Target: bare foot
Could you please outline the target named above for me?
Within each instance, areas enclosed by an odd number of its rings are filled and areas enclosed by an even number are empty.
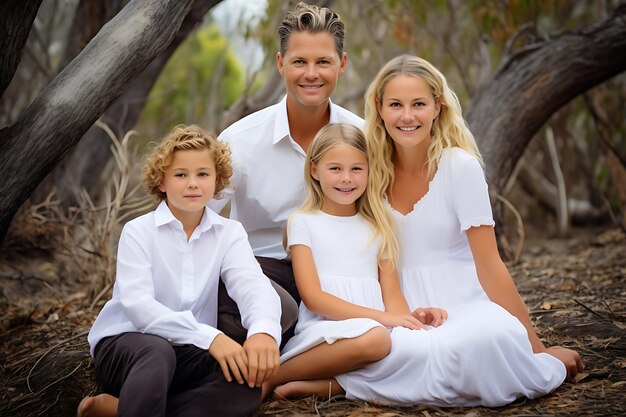
[[[119,399],[108,394],[101,394],[93,397],[87,396],[80,403],[77,410],[77,417],[117,417]]]
[[[335,379],[326,379],[322,380],[316,380],[294,381],[278,386],[274,389],[274,399],[283,399],[294,398],[311,395],[317,395],[326,399],[336,395],[340,395],[345,394],[345,392]]]

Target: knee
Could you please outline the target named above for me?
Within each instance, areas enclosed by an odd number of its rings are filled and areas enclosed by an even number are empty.
[[[298,316],[299,309],[297,303],[289,293],[285,290],[279,287],[280,288],[275,288],[280,298],[281,306],[281,325],[283,333],[290,328],[296,323]]]
[[[388,355],[391,349],[391,339],[387,330],[383,327],[378,326],[370,330],[358,339],[356,352],[364,359],[371,362],[377,361],[382,359]]]
[[[146,341],[137,352],[137,358],[136,365],[142,369],[143,373],[149,377],[156,378],[162,374],[168,379],[174,372],[176,365],[176,355],[174,350],[168,341],[158,336],[150,335],[144,335]]]

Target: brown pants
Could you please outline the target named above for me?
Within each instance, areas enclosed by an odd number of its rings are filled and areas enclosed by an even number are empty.
[[[255,412],[261,403],[261,389],[226,381],[218,363],[207,351],[192,345],[182,345],[174,346],[160,336],[131,332],[105,338],[100,341],[96,347],[94,355],[95,368],[105,392],[119,398],[118,416],[123,417],[150,416],[165,417],[247,416]]]
[[[264,273],[270,280],[274,288],[280,297],[282,314],[281,317],[281,325],[283,334],[281,348],[292,337],[298,315],[298,306],[300,299],[296,286],[290,259],[279,260],[271,258],[260,257],[256,257]],[[247,330],[242,326],[240,314],[239,310],[236,304],[228,294],[222,281],[220,280],[218,292],[218,322],[217,327],[234,340],[241,344],[246,340],[247,334]]]

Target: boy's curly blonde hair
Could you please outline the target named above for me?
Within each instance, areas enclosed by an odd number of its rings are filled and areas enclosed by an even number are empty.
[[[229,185],[232,174],[231,151],[226,143],[218,140],[214,133],[205,130],[195,125],[178,125],[159,143],[153,143],[153,148],[146,158],[142,173],[142,178],[148,193],[160,201],[166,199],[166,194],[159,189],[163,181],[165,171],[171,166],[173,158],[175,152],[183,150],[209,150],[214,160],[216,172],[216,179],[215,192],[213,198],[221,199],[221,192]]]

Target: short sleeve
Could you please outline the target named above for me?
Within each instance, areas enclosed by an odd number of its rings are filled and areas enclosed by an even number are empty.
[[[288,223],[287,234],[287,247],[300,244],[306,246],[311,247],[311,236],[309,228],[306,219],[308,217],[301,213],[297,213],[292,216]]]
[[[465,231],[470,228],[484,225],[493,226],[495,225],[493,218],[488,191],[488,186],[481,166],[476,158],[469,156],[460,161],[460,166],[454,173],[452,177],[452,197],[456,214],[459,220],[461,231]]]

